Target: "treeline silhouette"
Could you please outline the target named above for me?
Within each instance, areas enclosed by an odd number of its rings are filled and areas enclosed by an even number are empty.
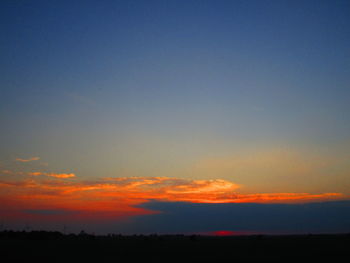
[[[20,231],[5,230],[0,232],[0,240],[12,239],[31,240],[124,240],[128,239],[133,240],[145,240],[143,239],[152,240],[177,239],[184,239],[195,240],[196,238],[205,237],[200,235],[185,235],[181,234],[175,235],[160,235],[156,234],[144,235],[143,234],[137,235],[130,235],[114,234],[102,235],[88,234],[83,230],[78,234],[71,233],[67,234],[57,231],[24,231],[26,230]]]
[[[314,262],[321,260],[329,260],[333,262],[343,261],[349,258],[350,234],[328,235],[308,235],[272,236],[264,235],[242,236],[226,236],[222,237],[214,236],[188,235],[137,235],[127,236],[118,234],[100,235],[89,234],[82,231],[78,234],[64,234],[60,232],[40,231],[1,231],[0,236],[0,250],[2,262],[79,262],[129,262],[133,261],[162,262],[252,262],[260,261],[279,262],[296,262],[300,260]]]

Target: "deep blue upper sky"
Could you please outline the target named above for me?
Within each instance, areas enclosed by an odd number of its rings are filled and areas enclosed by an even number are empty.
[[[292,149],[303,156],[305,149],[329,154],[342,159],[350,140],[350,91],[349,87],[350,1],[0,1],[0,28],[2,36],[0,42],[0,117],[2,129],[0,154],[4,160],[20,156],[39,156],[54,169],[72,171],[83,176],[116,176],[129,172],[134,175],[174,175],[179,166],[184,169],[202,158],[231,156],[242,151],[254,152],[258,147],[261,152],[282,148]],[[238,176],[233,180],[244,180]]]

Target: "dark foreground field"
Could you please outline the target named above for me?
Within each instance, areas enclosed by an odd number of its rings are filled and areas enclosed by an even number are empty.
[[[350,235],[311,235],[289,236],[240,236],[224,237],[190,236],[175,235],[171,236],[124,236],[114,235],[110,236],[72,235],[63,235],[58,232],[45,232],[41,231],[25,232],[17,232],[5,231],[0,233],[0,248],[1,262],[134,262],[254,262],[298,262],[302,260],[306,262],[317,262],[317,260],[328,260],[328,262],[341,262],[350,258]]]

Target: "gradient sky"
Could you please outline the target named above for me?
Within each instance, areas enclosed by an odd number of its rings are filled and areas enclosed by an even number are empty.
[[[68,223],[74,220],[86,221],[87,213],[96,220],[153,215],[160,212],[140,206],[150,201],[202,203],[282,203],[339,200],[350,198],[350,1],[252,1],[20,1],[3,0],[0,4],[0,127],[0,200],[3,207],[0,214],[5,222],[22,219],[30,214],[29,222],[42,222],[46,215]]]

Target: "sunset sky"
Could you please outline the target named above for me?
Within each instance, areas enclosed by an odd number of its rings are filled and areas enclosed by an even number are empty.
[[[289,1],[279,0],[213,1],[198,0],[146,1],[49,1],[1,0],[0,5],[0,128],[0,225],[4,228],[22,229],[26,228],[75,231],[82,229],[99,233],[227,233],[263,233],[350,232],[350,206],[350,2],[345,0]],[[324,221],[323,216],[328,214],[334,219]],[[284,224],[273,224],[279,218]]]

